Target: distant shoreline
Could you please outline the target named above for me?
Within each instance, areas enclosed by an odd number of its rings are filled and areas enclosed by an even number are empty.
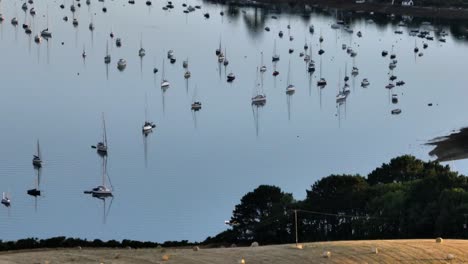
[[[358,4],[353,0],[301,0],[292,2],[283,0],[258,0],[254,1],[248,0],[210,0],[210,1],[243,6],[259,6],[268,7],[276,5],[283,5],[287,4],[292,7],[300,5],[307,5],[313,8],[336,8],[344,10],[351,11],[358,13],[366,13],[368,14],[372,12],[377,13],[391,15],[405,15],[423,18],[440,18],[454,20],[468,20],[468,9],[464,8],[450,7],[435,7],[429,6],[425,7],[421,6],[402,6],[398,4],[393,5],[380,3],[366,3]]]

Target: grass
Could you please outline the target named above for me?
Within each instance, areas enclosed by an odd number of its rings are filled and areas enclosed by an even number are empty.
[[[291,244],[287,245],[207,249],[201,248],[198,252],[191,249],[180,249],[176,248],[164,249],[70,249],[7,252],[0,253],[0,264],[7,263],[113,263],[143,263],[169,263],[194,264],[221,263],[225,264],[232,263],[240,263],[243,258],[246,264],[254,263],[259,264],[275,263],[288,264],[313,263],[446,263],[459,263],[468,262],[468,241],[462,240],[446,240],[442,243],[436,243],[435,239],[428,240],[386,240],[364,241],[350,241],[302,243],[302,250]],[[332,254],[329,258],[324,258],[322,253],[328,251]],[[164,255],[170,256],[168,260],[163,260]],[[379,249],[378,254],[374,253],[375,248]]]

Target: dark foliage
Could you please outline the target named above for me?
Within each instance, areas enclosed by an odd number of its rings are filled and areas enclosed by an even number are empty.
[[[331,175],[315,182],[307,192],[306,198],[302,201],[294,201],[292,195],[281,191],[279,187],[262,185],[242,198],[240,204],[236,206],[231,219],[232,227],[214,237],[209,237],[204,243],[214,245],[234,243],[247,245],[254,240],[262,244],[290,243],[295,241],[294,211],[297,210],[298,222],[298,236],[300,241],[412,238],[426,238],[438,236],[453,238],[468,238],[468,178],[451,171],[448,166],[443,166],[436,162],[424,162],[412,156],[405,155],[394,159],[371,172],[366,178],[358,175]]]
[[[134,248],[155,248],[160,246],[165,247],[181,247],[192,246],[198,244],[189,242],[187,240],[177,241],[167,241],[161,244],[149,241],[145,242],[129,240],[123,240],[120,242],[115,240],[103,241],[99,239],[96,239],[92,241],[83,240],[78,238],[68,238],[62,236],[46,239],[30,238],[4,242],[0,239],[0,251],[29,249],[44,248],[72,248],[80,246],[80,247],[97,248],[125,248],[129,247]]]

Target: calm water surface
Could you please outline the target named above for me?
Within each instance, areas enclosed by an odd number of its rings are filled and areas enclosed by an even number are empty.
[[[182,12],[181,2],[176,1],[174,10],[162,11],[162,1],[154,1],[151,8],[140,2],[132,6],[120,1],[82,3],[75,13],[80,25],[74,29],[71,23],[70,1],[65,1],[65,10],[60,9],[57,1],[36,1],[37,15],[33,18],[21,10],[21,1],[1,1],[1,10],[6,20],[0,26],[0,49],[2,85],[0,100],[0,177],[0,189],[11,193],[12,208],[0,208],[0,238],[6,240],[35,236],[41,238],[62,235],[85,238],[150,240],[201,240],[226,228],[223,224],[243,195],[261,184],[276,184],[299,199],[305,198],[305,190],[316,180],[333,173],[366,173],[397,155],[412,154],[427,161],[430,148],[421,144],[432,138],[467,125],[468,75],[464,74],[468,59],[468,44],[449,35],[446,43],[427,41],[429,48],[424,51],[419,37],[416,42],[425,56],[414,56],[415,37],[408,36],[408,28],[402,28],[404,35],[395,35],[396,23],[377,26],[359,18],[353,21],[354,34],[329,28],[335,17],[315,14],[308,18],[280,13],[277,20],[265,16],[256,23],[253,9],[247,8],[235,15],[222,17],[218,13],[227,8],[190,0],[187,4],[202,5],[202,9],[187,15]],[[101,183],[101,159],[90,146],[100,140],[102,132],[101,113],[105,113],[109,146],[108,171],[116,198],[104,202],[82,193]],[[257,109],[250,104],[262,50],[268,71],[259,79],[267,96],[266,106]],[[25,191],[34,187],[36,173],[30,163],[39,138],[44,161],[40,185],[43,195],[36,200]],[[353,65],[359,67],[359,76],[350,79],[351,92],[345,105],[337,106],[335,99],[346,65],[349,73]],[[389,57],[381,58],[382,49],[391,50],[393,44],[399,62],[393,74],[406,82],[404,86],[387,91]],[[311,43],[317,70],[310,78],[303,59],[298,56],[305,42]],[[165,73],[172,86],[164,93],[160,88],[162,64],[169,49],[175,50],[176,64],[165,63]],[[148,118],[157,124],[155,131],[145,139],[140,132],[145,116],[145,97],[148,98]],[[37,45],[34,41],[34,34],[48,25],[54,37]],[[220,39],[230,62],[229,67],[220,66],[215,55]],[[271,58],[275,39],[281,59],[277,66],[280,76],[273,78]],[[296,93],[289,98],[285,93],[289,61],[291,82],[297,87]],[[468,173],[468,163],[464,160],[447,163],[462,173]],[[192,76],[187,82],[183,76],[182,61],[187,58]],[[189,108],[194,98],[203,102],[203,109],[195,114]],[[341,48],[343,43],[352,46],[358,54],[354,60]],[[113,61],[108,67],[103,63],[107,40]],[[25,21],[33,26],[32,37],[27,36],[21,26]],[[112,31],[123,40],[119,49],[108,35]],[[116,65],[120,57],[129,63],[123,72],[118,71]],[[321,74],[329,84],[322,90],[315,85]],[[318,56],[320,33],[324,38],[324,56]],[[232,84],[226,83],[226,74],[232,71],[238,76]],[[146,55],[141,61],[138,55],[141,35]],[[368,78],[371,84],[368,88],[360,88],[362,78]],[[391,101],[391,93],[399,94],[399,103],[395,106]],[[18,16],[19,24],[15,29],[9,21],[14,16]],[[403,109],[399,116],[389,114],[394,107]],[[96,27],[93,33],[87,27],[92,20]],[[310,34],[307,29],[313,23],[316,34]],[[277,38],[279,29],[286,33],[282,39]],[[80,57],[84,48],[87,54],[85,61]],[[358,29],[363,33],[362,39],[355,36]],[[210,20],[203,17],[205,12],[212,14]],[[288,55],[288,48],[295,48],[294,54]],[[152,71],[154,66],[160,70],[155,76]],[[107,14],[101,11],[102,6],[109,8]],[[270,33],[262,29],[266,26],[271,27]],[[289,41],[288,34],[294,36],[294,41]]]

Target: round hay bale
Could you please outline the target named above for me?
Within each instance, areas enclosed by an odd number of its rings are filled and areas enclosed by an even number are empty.
[[[163,247],[160,245],[159,245],[155,248],[160,249]]]
[[[447,260],[451,260],[455,259],[455,256],[452,254],[448,254],[447,256]]]
[[[437,237],[436,239],[436,243],[443,243],[443,239],[441,237]]]
[[[234,248],[238,246],[235,244],[231,244],[231,246],[229,247]]]
[[[129,246],[126,247],[127,250],[131,250],[132,248]]]
[[[82,248],[83,247],[79,246],[75,249],[82,250]]]
[[[372,253],[374,254],[378,254],[379,252],[378,248],[377,247],[373,247],[371,250]]]
[[[330,258],[331,256],[331,252],[329,251],[325,251],[322,253],[322,257],[326,258]]]
[[[169,259],[169,255],[163,255],[162,257],[162,261],[168,261]]]
[[[193,251],[198,251],[201,249],[197,246],[195,246],[191,249],[193,249]]]
[[[257,242],[252,242],[251,247],[258,247],[259,245],[259,243]]]

